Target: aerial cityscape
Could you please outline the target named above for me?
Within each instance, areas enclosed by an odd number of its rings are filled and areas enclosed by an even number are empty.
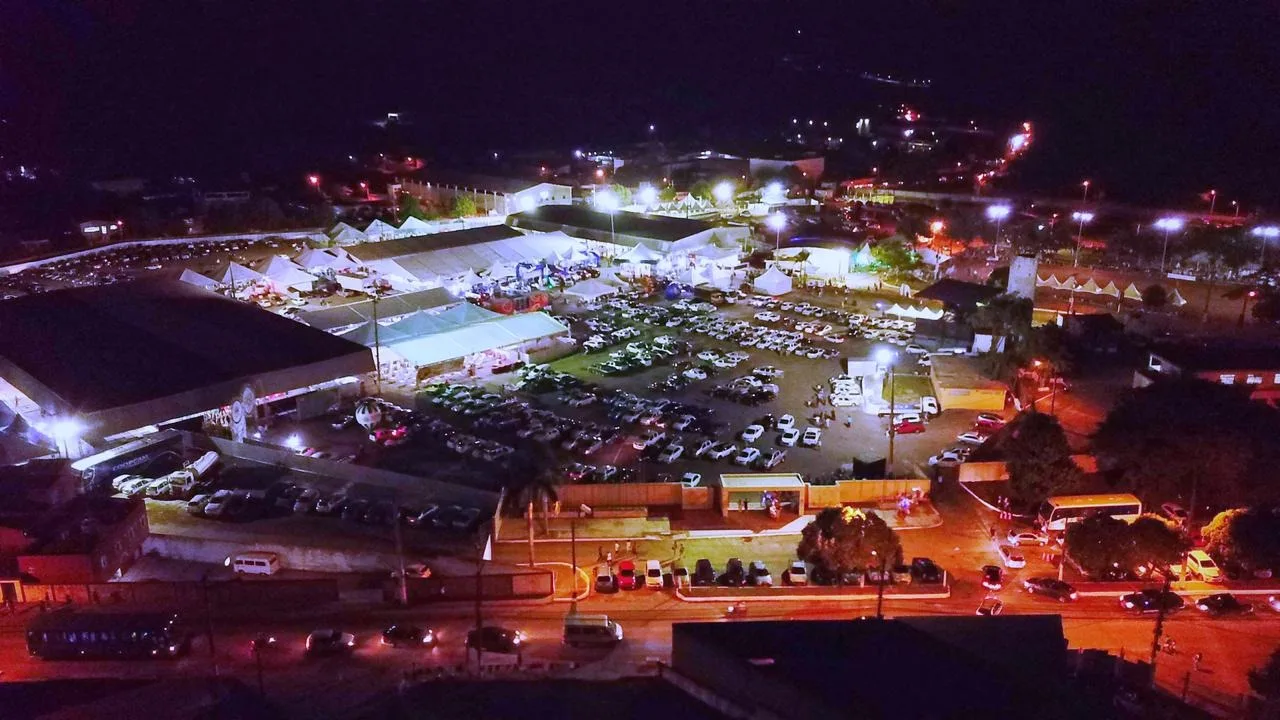
[[[0,718],[161,718],[1280,718],[1280,193],[1277,7],[985,4],[705,3],[590,8],[571,4],[120,3],[18,3],[1,9],[0,136]]]

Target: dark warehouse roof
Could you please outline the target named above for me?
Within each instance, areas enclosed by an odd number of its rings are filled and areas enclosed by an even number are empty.
[[[598,234],[603,232],[606,240],[611,233],[610,214],[575,205],[545,205],[534,209],[509,215],[507,222],[514,228],[538,232],[562,231],[570,235],[575,235],[574,229],[591,230]],[[612,232],[618,235],[672,242],[712,229],[714,224],[698,220],[623,212],[613,213]]]

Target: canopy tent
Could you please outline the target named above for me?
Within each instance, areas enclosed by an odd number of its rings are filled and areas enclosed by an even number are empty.
[[[496,261],[486,269],[490,279],[497,279],[515,276],[515,271],[514,266]]]
[[[267,279],[273,284],[279,287],[290,288],[301,288],[310,289],[316,281],[316,277],[306,272],[299,268],[289,268],[272,275],[268,275]]]
[[[1125,289],[1122,296],[1126,299],[1141,301],[1142,297],[1141,291],[1137,288],[1135,284],[1131,282]]]
[[[180,275],[179,280],[205,289],[214,289],[220,284],[212,279],[188,269],[184,269]]]
[[[508,316],[494,314],[496,318],[394,343],[390,349],[417,367],[429,366],[483,352],[568,333],[568,328],[542,311]]]
[[[592,301],[605,296],[615,294],[619,291],[616,287],[606,284],[596,279],[589,279],[578,283],[569,288],[564,291],[564,295],[577,297],[587,301]]]
[[[305,272],[304,268],[283,255],[275,255],[258,263],[256,269],[265,276],[271,279],[276,279],[287,274],[300,271]]]
[[[440,313],[438,317],[460,326],[497,319],[505,316],[498,313],[468,302],[462,302]]]
[[[379,240],[389,239],[395,237],[399,232],[397,228],[387,223],[380,219],[376,219],[368,225],[363,233],[370,239]]]
[[[457,283],[463,286],[468,291],[475,285],[481,282],[481,278],[473,271],[469,270],[457,279]]]
[[[919,249],[917,253],[924,264],[936,267],[951,261],[951,257],[943,253],[934,250],[928,247],[924,247]]]
[[[376,323],[369,321],[337,336],[370,347],[400,341],[409,337],[389,326],[377,326],[377,338],[374,333]]]
[[[421,219],[416,217],[411,216],[404,221],[399,229],[399,236],[414,236],[428,234],[433,230],[430,225]]]
[[[594,264],[598,264],[598,257],[594,254],[586,251],[579,247],[574,247],[571,254],[568,259],[569,264],[574,265],[578,265],[586,263]]]
[[[657,251],[650,248],[641,242],[617,258],[618,261],[629,263],[654,263],[662,259],[663,255]]]
[[[1078,288],[1080,292],[1096,294],[1100,293],[1100,289],[1093,278],[1089,278],[1085,283]]]
[[[852,256],[851,261],[854,267],[868,267],[874,262],[874,258],[871,252],[871,249],[868,243],[864,243],[864,245]]]
[[[1169,298],[1169,303],[1175,307],[1180,307],[1188,303],[1182,296],[1176,287]]]
[[[430,313],[423,310],[419,310],[388,326],[406,338],[414,337],[451,330],[461,326],[457,322],[446,318],[442,318],[440,313]]]
[[[1074,276],[1069,276],[1064,280],[1060,282],[1059,288],[1065,290],[1074,290],[1078,288],[1078,284]]]
[[[332,239],[349,230],[355,230],[354,227],[344,222],[340,222],[325,233]],[[357,229],[356,232],[360,232]]]
[[[228,286],[241,286],[262,280],[264,276],[248,267],[232,261],[218,278],[220,284]]]
[[[1042,276],[1037,276],[1036,281],[1036,287],[1044,287],[1049,285],[1049,278]]]
[[[348,226],[348,227],[332,238],[335,243],[342,245],[352,245],[367,241],[369,238],[362,232]]]
[[[707,269],[709,279],[708,283],[722,290],[727,290],[731,289],[733,277],[735,273],[729,269],[712,263]]]
[[[328,251],[314,248],[310,248],[294,258],[294,262],[305,270],[335,269],[345,266],[346,263],[334,254]]]
[[[1107,285],[1100,290],[1100,294],[1103,294],[1118,298],[1121,294],[1119,289],[1113,281],[1109,281]]]
[[[598,279],[599,282],[617,286],[626,286],[627,282],[618,276],[616,269],[609,267],[601,267]]]
[[[784,294],[792,290],[792,279],[775,266],[771,266],[753,282],[753,287],[757,292],[775,296]]]
[[[885,314],[899,316],[907,315],[907,311],[899,305],[895,303],[889,309],[885,310]]]
[[[1054,275],[1052,273],[1046,281],[1046,286],[1052,289],[1063,289],[1062,282]]]
[[[714,245],[708,245],[691,252],[701,259],[720,265],[737,266],[740,256],[740,250],[736,248],[725,247],[721,247]]]
[[[415,276],[392,259],[379,259],[366,264],[365,268],[373,275],[390,280],[396,278],[400,278],[407,281],[415,281]]]

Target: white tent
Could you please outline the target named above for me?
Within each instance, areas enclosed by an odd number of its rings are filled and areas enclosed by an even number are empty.
[[[344,222],[340,222],[325,233],[331,238],[335,238],[340,235],[349,230],[355,230],[355,228]]]
[[[727,290],[732,289],[732,283],[735,272],[728,268],[716,264],[712,264],[707,267],[708,283],[722,290]]]
[[[515,271],[513,266],[500,262],[495,261],[487,270],[488,274],[491,279],[498,279],[515,276]]]
[[[344,264],[336,255],[327,251],[315,248],[311,248],[294,257],[294,262],[301,266],[304,270],[313,270],[331,268],[335,268]]]
[[[365,265],[370,274],[392,281],[396,278],[411,282],[416,282],[415,276],[396,262],[393,258],[385,258],[371,261]]]
[[[1109,281],[1107,285],[1100,290],[1100,294],[1103,294],[1118,298],[1121,294],[1119,289],[1113,281]]]
[[[333,241],[341,245],[351,245],[360,243],[368,240],[368,237],[362,232],[350,226],[346,226],[345,223],[341,223],[346,227],[332,237]]]
[[[656,262],[662,259],[662,254],[650,248],[642,243],[635,246],[617,258],[621,262],[637,263],[650,262]]]
[[[314,276],[300,269],[294,269],[290,268],[279,272],[274,275],[268,275],[268,280],[278,287],[288,288],[311,289],[317,278]]]
[[[1135,284],[1131,282],[1123,292],[1123,297],[1126,299],[1141,301],[1142,297],[1141,291],[1137,288]]]
[[[256,269],[268,278],[273,279],[278,279],[284,275],[299,272],[305,272],[304,268],[286,257],[282,255],[275,255],[259,263]]]
[[[1065,290],[1076,290],[1079,286],[1074,276],[1069,276],[1059,284],[1059,288]]]
[[[587,301],[593,301],[601,297],[618,293],[618,288],[606,284],[596,279],[588,279],[572,286],[564,291],[564,295],[577,297]]]
[[[188,269],[184,269],[180,275],[179,280],[205,289],[212,289],[218,286],[218,282],[212,279]]]
[[[380,219],[376,219],[365,229],[364,233],[369,239],[382,240],[393,238],[399,233],[398,229]]]
[[[1100,293],[1100,289],[1093,278],[1089,278],[1083,285],[1078,288],[1080,292],[1096,294]]]
[[[1176,287],[1169,299],[1170,304],[1176,307],[1180,307],[1188,303],[1180,294]]]
[[[611,285],[620,286],[624,286],[628,283],[617,275],[616,269],[609,267],[601,267],[598,281]]]
[[[940,320],[943,316],[945,312],[941,309],[937,309],[921,308],[918,312],[917,317],[921,319]]]
[[[468,271],[457,280],[459,284],[463,285],[466,291],[470,291],[473,286],[481,282],[481,278],[473,271]]]
[[[1046,281],[1045,285],[1053,289],[1063,289],[1062,283],[1055,275],[1051,274]]]
[[[753,286],[756,291],[765,294],[775,296],[784,294],[792,290],[792,279],[775,266],[771,267],[754,280]]]
[[[335,279],[338,284],[343,290],[359,292],[364,292],[366,279],[356,278],[344,275],[335,275]]]
[[[923,263],[930,266],[937,267],[951,260],[950,256],[936,251],[928,247],[924,247],[918,250],[918,254]]]
[[[908,311],[903,308],[899,305],[895,303],[889,309],[885,310],[885,314],[898,316],[900,317],[908,314]]]
[[[399,235],[405,237],[422,235],[431,233],[431,226],[423,220],[411,216],[404,221],[399,229]]]
[[[1040,287],[1049,286],[1049,279],[1043,276],[1037,276],[1036,281],[1036,286]]]
[[[264,279],[263,275],[245,266],[235,262],[230,262],[228,266],[218,279],[219,284],[230,286],[241,286]]]

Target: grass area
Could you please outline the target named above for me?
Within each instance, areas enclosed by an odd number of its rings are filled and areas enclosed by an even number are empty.
[[[1032,326],[1040,326],[1048,324],[1057,324],[1057,318],[1060,313],[1050,310],[1045,310],[1038,309],[1033,310],[1032,321]]]
[[[895,402],[899,404],[916,402],[923,396],[936,396],[930,377],[923,375],[912,375],[898,374],[894,380],[896,396]],[[887,400],[890,396],[890,376],[886,373],[883,386],[883,397]]]

